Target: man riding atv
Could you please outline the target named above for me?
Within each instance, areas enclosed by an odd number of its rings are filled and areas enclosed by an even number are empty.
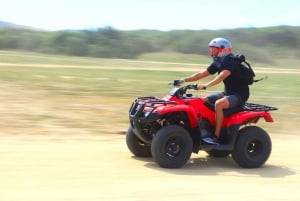
[[[248,84],[244,81],[241,73],[239,64],[232,57],[232,47],[230,41],[224,38],[215,38],[209,43],[210,53],[213,59],[213,62],[208,68],[201,72],[196,73],[184,79],[174,80],[174,85],[177,86],[185,82],[193,82],[218,72],[218,76],[209,82],[205,84],[197,85],[198,90],[204,90],[209,87],[216,85],[223,81],[225,87],[224,92],[215,93],[211,94],[204,98],[206,102],[207,101],[214,104],[216,114],[215,117],[216,122],[214,135],[211,137],[204,138],[203,141],[209,144],[216,144],[216,145],[220,143],[220,137],[223,119],[224,117],[223,110],[240,106],[244,104],[248,100],[249,96],[249,89]]]
[[[192,153],[198,153],[201,149],[213,157],[225,157],[231,154],[234,161],[243,168],[256,168],[262,166],[266,161],[271,153],[272,145],[271,140],[267,132],[261,128],[253,125],[257,123],[259,119],[263,119],[267,122],[274,122],[270,112],[278,108],[259,104],[246,102],[249,96],[249,84],[260,80],[253,80],[254,74],[242,55],[233,55],[231,45],[229,41],[223,38],[216,38],[209,43],[210,53],[213,58],[213,63],[205,70],[184,79],[174,80],[175,87],[166,95],[162,98],[151,96],[144,96],[136,98],[133,102],[129,110],[129,127],[126,134],[126,143],[131,153],[138,157],[152,157],[161,167],[168,168],[179,168],[186,164],[190,158]],[[187,91],[194,90],[205,89],[220,83],[223,80],[225,87],[224,92],[210,95],[207,97],[195,96]],[[192,82],[198,80],[216,72],[220,73],[216,78],[204,85],[190,84],[179,87],[179,85],[185,82]],[[245,62],[249,68],[240,63]],[[244,71],[245,68],[250,71]]]

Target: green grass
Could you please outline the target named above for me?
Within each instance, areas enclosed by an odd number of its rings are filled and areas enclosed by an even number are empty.
[[[191,55],[177,53],[173,52],[163,52],[159,53],[147,53],[142,55],[138,58],[139,60],[150,61],[159,61],[163,62],[180,63],[188,63],[192,64],[207,63],[211,60],[210,59],[208,56],[204,56],[189,54]]]
[[[119,96],[128,97],[141,95],[154,94],[163,95],[169,88],[168,83],[175,79],[187,76],[198,71],[197,65],[191,67],[183,65],[166,63],[155,63],[139,61],[133,61],[113,59],[102,59],[78,57],[72,57],[52,55],[45,55],[30,53],[0,51],[0,63],[8,63],[0,66],[0,79],[5,81],[29,83],[39,85],[46,86],[50,89],[62,90],[66,87],[75,93],[86,92],[100,94],[104,96]],[[291,98],[298,99],[300,95],[300,91],[299,87],[300,81],[297,74],[285,74],[257,73],[257,78],[266,76],[269,78],[251,86],[253,97],[278,97],[290,99]],[[182,55],[173,53],[161,54],[163,55],[149,54],[143,58],[158,60],[164,60],[168,61],[169,57],[174,59],[177,58],[177,62],[192,61],[191,64],[194,64],[195,55]],[[184,68],[191,68],[191,72],[184,72],[175,70],[180,66]],[[206,61],[202,56],[199,62],[204,62],[208,65],[210,61]],[[213,90],[221,90],[221,86],[210,89]],[[108,69],[111,67],[117,67],[120,69]],[[207,79],[199,82],[205,82],[212,78]],[[164,70],[153,70],[152,68],[162,69]],[[28,66],[21,66],[26,63]],[[199,70],[204,68],[199,66]],[[125,68],[130,66],[132,69]],[[60,65],[59,67],[54,65]]]
[[[148,93],[152,94],[159,93],[157,94],[165,93],[170,87],[168,84],[174,79],[187,76],[192,72],[164,71],[142,70],[123,70],[96,69],[74,68],[66,68],[24,67],[0,66],[0,79],[5,81],[29,83],[39,85],[52,85],[62,89],[66,86],[75,92],[87,92],[111,96],[117,96],[119,95],[127,97],[134,95],[145,95]],[[291,98],[299,98],[300,91],[299,87],[300,81],[298,74],[267,74],[268,79],[253,84],[251,87],[252,95],[257,96]],[[219,90],[223,87],[214,87],[209,90]],[[266,74],[258,74],[256,78],[264,77]],[[213,77],[211,77],[197,83],[204,83]]]

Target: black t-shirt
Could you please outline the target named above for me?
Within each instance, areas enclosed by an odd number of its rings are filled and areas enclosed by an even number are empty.
[[[225,87],[224,91],[226,95],[231,95],[236,94],[240,95],[243,99],[246,102],[249,97],[249,86],[241,81],[242,78],[241,75],[239,64],[233,59],[227,56],[221,61],[214,61],[207,69],[207,71],[211,74],[219,73],[224,70],[228,70],[232,73],[223,81]]]

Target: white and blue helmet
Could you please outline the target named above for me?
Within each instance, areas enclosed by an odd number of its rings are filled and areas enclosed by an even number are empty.
[[[219,50],[219,52],[217,56],[219,57],[223,57],[229,55],[232,51],[232,47],[230,41],[224,38],[216,38],[212,40],[211,41],[208,45],[210,47],[217,47]]]

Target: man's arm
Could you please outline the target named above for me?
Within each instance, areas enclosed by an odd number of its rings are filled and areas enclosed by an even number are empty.
[[[208,88],[209,87],[213,86],[218,84],[224,80],[229,76],[230,76],[231,72],[228,70],[224,70],[220,72],[220,74],[208,83],[204,85],[198,85],[198,88],[199,90]]]
[[[211,74],[206,70],[203,71],[198,73],[196,73],[191,76],[184,79],[186,83],[187,82],[191,82],[196,81],[203,78],[208,76],[209,75]]]

